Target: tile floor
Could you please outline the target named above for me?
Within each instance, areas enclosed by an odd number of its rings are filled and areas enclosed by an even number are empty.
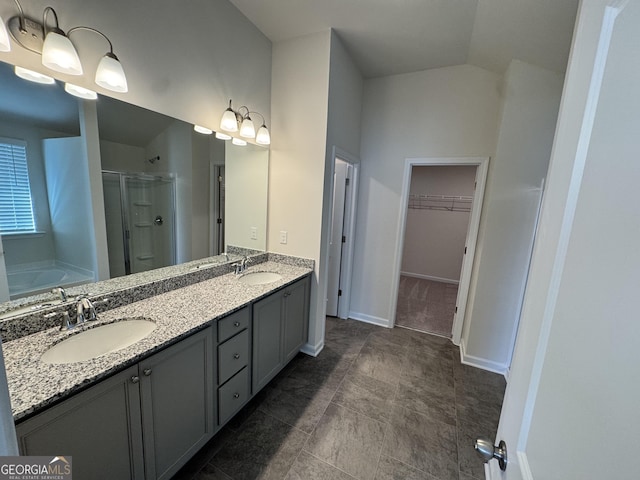
[[[450,338],[451,334],[458,291],[457,285],[401,275],[399,285],[396,318],[396,325],[402,326],[424,332],[428,332]]]
[[[504,377],[460,364],[458,349],[446,339],[401,328],[387,329],[349,320],[345,321],[327,318],[326,347],[317,358],[301,354],[177,474],[173,480],[247,480],[252,479],[321,480],[415,480],[484,479],[483,465],[473,450],[473,441],[479,435],[495,437],[505,385]]]

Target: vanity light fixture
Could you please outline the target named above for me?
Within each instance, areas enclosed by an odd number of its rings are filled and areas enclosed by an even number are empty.
[[[68,93],[77,97],[89,100],[97,100],[97,92],[66,82],[65,85],[65,91]]]
[[[19,77],[32,82],[43,84],[54,84],[55,82],[54,78],[16,65],[14,68],[15,75]]]
[[[222,140],[231,140],[232,138],[232,137],[226,134],[220,132],[216,132],[215,135],[216,138]]]
[[[205,127],[198,125],[194,125],[194,131],[201,134],[210,135],[214,132],[213,131]]]
[[[83,75],[83,69],[76,49],[70,39],[71,34],[79,30],[89,31],[97,34],[104,38],[109,45],[109,50],[101,59],[96,70],[95,83],[104,88],[115,92],[124,93],[128,91],[127,81],[121,63],[113,51],[113,45],[107,36],[101,32],[91,27],[80,26],[69,29],[67,33],[60,29],[56,11],[51,7],[45,7],[41,23],[25,16],[23,9],[18,0],[14,0],[20,13],[8,20],[7,24],[9,32],[14,41],[26,49],[42,55],[42,64],[46,67],[59,72],[70,75]],[[4,22],[0,28],[0,51],[3,47],[3,39]],[[54,27],[49,27],[47,21],[50,13],[53,17],[55,23]]]
[[[263,115],[257,112],[251,111],[246,106],[242,106],[235,111],[232,107],[232,100],[229,100],[229,106],[225,111],[221,119],[220,126],[221,130],[234,133],[239,131],[240,136],[247,138],[256,138],[256,143],[263,145],[270,145],[270,135]],[[262,118],[262,124],[256,133],[255,127],[251,118],[253,114],[258,115]]]
[[[241,139],[237,138],[233,137],[235,138],[232,138],[232,144],[239,146],[246,146],[247,144],[247,142]]]
[[[83,70],[77,51],[65,33],[59,28],[57,15],[54,9],[50,7],[46,7],[43,16],[43,24],[44,40],[42,48],[42,64],[52,70],[71,75],[83,75]],[[48,12],[52,12],[55,20],[55,27],[48,29],[46,20]]]
[[[213,134],[214,132],[212,130],[207,128],[200,125],[194,125],[194,131],[195,131],[202,134],[209,135]],[[215,136],[217,139],[224,140],[230,140],[233,138],[232,137],[223,133],[219,132],[215,132]]]

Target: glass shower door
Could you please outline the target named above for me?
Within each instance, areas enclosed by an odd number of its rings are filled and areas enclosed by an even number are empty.
[[[111,273],[112,277],[125,274],[136,273],[175,264],[175,186],[173,178],[138,174],[126,174],[103,172],[103,178],[107,224],[107,236]],[[118,181],[117,189],[115,184],[116,176]],[[117,206],[116,195],[119,201]]]

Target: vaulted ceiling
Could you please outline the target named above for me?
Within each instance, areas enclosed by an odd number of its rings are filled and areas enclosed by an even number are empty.
[[[512,59],[518,59],[553,71],[564,72],[568,58],[578,0],[229,0],[274,43],[332,28],[336,31],[365,77],[384,76],[468,63],[499,73],[504,71]]]

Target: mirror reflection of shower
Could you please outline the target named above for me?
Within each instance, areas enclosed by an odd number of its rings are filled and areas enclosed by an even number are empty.
[[[102,171],[110,274],[114,277],[141,272],[175,264],[175,178],[170,175],[152,175],[140,173],[125,173],[110,171]]]

